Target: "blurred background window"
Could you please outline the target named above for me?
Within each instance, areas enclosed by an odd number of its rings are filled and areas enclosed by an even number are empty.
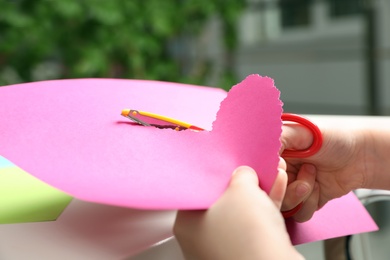
[[[241,21],[240,38],[240,46],[237,57],[236,70],[241,78],[251,73],[258,73],[272,77],[280,90],[286,111],[313,114],[390,114],[390,74],[386,72],[390,70],[390,33],[390,0],[250,0],[250,6]]]
[[[331,17],[335,18],[353,15],[356,15],[362,12],[362,5],[363,4],[361,0],[327,0],[329,5],[329,12]]]
[[[283,28],[288,28],[300,26],[308,26],[310,23],[310,0],[280,0],[279,4],[281,11],[281,20]]]

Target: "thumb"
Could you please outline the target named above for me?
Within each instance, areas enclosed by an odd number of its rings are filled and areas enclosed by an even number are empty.
[[[247,166],[239,166],[234,172],[228,189],[242,189],[244,188],[246,192],[250,189],[254,188],[258,191],[264,192],[259,186],[259,180],[257,175],[255,171],[251,168]],[[269,194],[268,195],[278,209],[280,209],[282,204],[286,189],[287,183],[287,174],[284,169],[280,168],[279,167],[277,176],[273,186]]]
[[[287,184],[288,179],[287,174],[284,169],[279,168],[277,176],[271,190],[269,194],[269,196],[279,210],[281,208],[284,197],[286,192]]]
[[[289,124],[287,123],[283,125],[282,130],[283,128],[281,139],[282,146],[281,151],[282,153],[285,149],[294,150],[302,150],[307,149],[311,145],[313,141],[313,137],[309,129],[308,128],[301,125],[295,124]]]
[[[247,166],[239,166],[233,173],[229,187],[241,186],[245,186],[252,185],[258,187],[259,183],[258,177],[256,173],[251,167]]]

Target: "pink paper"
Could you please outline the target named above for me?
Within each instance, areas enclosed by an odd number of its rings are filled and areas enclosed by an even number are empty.
[[[262,187],[268,191],[274,180],[278,163],[279,137],[281,133],[281,104],[278,91],[273,85],[273,80],[253,75],[247,78],[244,82],[233,88],[229,95],[222,103],[212,130],[203,132],[163,130],[131,124],[129,120],[119,115],[122,109],[129,108],[152,112],[180,119],[210,130],[221,100],[227,95],[223,90],[177,84],[147,81],[95,79],[49,81],[11,86],[1,89],[1,109],[3,116],[1,127],[1,154],[28,172],[55,187],[83,200],[128,207],[148,209],[200,209],[209,207],[225,190],[233,170],[240,165],[250,165],[259,173]]]
[[[351,192],[341,198],[333,200],[325,205],[322,209],[316,212],[310,221],[303,223],[298,223],[289,218],[286,222],[287,227],[291,240],[294,245],[306,243],[314,241],[327,239],[365,232],[376,231],[378,228],[374,221],[355,195]]]
[[[282,103],[279,99],[279,91],[274,87],[272,79],[251,74],[241,83],[232,88],[228,95],[223,90],[174,83],[134,80],[93,79],[59,80],[16,85],[0,88],[0,110],[2,114],[0,125],[0,154],[31,174],[53,186],[83,200],[126,207],[148,209],[205,209],[217,200],[228,184],[232,171],[239,165],[249,165],[255,169],[260,179],[260,186],[268,192],[276,176],[280,144]],[[134,125],[119,115],[123,108],[143,110],[179,119],[210,130],[202,132],[165,130]],[[291,235],[295,237],[302,233],[299,225]],[[355,226],[347,232],[361,232]],[[361,226],[369,226],[369,218]],[[330,226],[333,231],[342,226]]]

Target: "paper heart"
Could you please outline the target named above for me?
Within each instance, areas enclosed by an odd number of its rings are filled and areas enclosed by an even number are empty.
[[[39,179],[82,200],[136,208],[153,209],[200,209],[209,207],[226,188],[233,170],[239,165],[248,165],[254,168],[259,175],[261,187],[269,191],[276,176],[280,144],[282,104],[279,99],[279,91],[274,87],[272,79],[251,74],[241,83],[233,87],[221,105],[211,131],[198,132],[165,130],[131,124],[120,116],[120,111],[127,107],[154,112],[184,120],[209,129],[219,103],[226,94],[220,90],[172,83],[132,80],[86,79],[49,81],[9,86],[0,89],[0,108],[3,113],[0,128],[0,154]]]

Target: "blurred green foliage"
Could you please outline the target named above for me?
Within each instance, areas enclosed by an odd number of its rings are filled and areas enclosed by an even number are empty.
[[[217,15],[221,18],[224,30],[224,43],[228,51],[233,51],[236,45],[236,23],[245,1],[241,0],[0,0],[0,85],[32,81],[39,79],[93,77],[137,78],[196,83],[201,83],[207,73],[207,68],[197,75],[187,75],[183,72],[180,62],[172,56],[170,50],[172,43],[184,35],[198,35],[210,17]],[[231,71],[226,74],[231,76]]]

